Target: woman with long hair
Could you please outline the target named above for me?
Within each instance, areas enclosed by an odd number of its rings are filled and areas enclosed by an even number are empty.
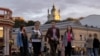
[[[38,21],[36,21],[34,27],[34,31],[33,29],[31,39],[32,43],[34,56],[39,56],[41,53],[41,46],[42,38],[42,34],[40,30],[40,22]]]
[[[17,39],[17,46],[19,47],[21,56],[28,56],[28,40],[27,36],[24,26],[25,25],[21,25],[20,27],[20,31],[18,32]]]
[[[73,31],[71,26],[69,26],[71,25],[67,26],[67,28],[64,34],[63,39],[63,45],[65,48],[65,56],[68,56],[66,55],[71,56],[71,47],[72,49],[71,43],[74,38],[74,36]]]

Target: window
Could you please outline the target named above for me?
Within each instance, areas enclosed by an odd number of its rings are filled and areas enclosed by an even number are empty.
[[[3,37],[3,32],[4,34],[3,29],[4,31],[3,27],[0,27],[0,47],[3,46],[4,46],[3,40],[4,42]]]
[[[2,14],[3,16],[4,11],[0,10],[0,14]]]
[[[93,37],[95,38],[98,38],[98,36],[95,32]]]
[[[0,27],[0,38],[3,38],[3,27]]]
[[[82,35],[80,35],[80,40],[82,40]]]
[[[84,41],[85,39],[86,41],[86,34],[84,33],[79,33],[80,40]]]
[[[86,36],[85,35],[84,40],[87,40]]]
[[[91,35],[90,33],[88,37],[92,37],[92,33]]]

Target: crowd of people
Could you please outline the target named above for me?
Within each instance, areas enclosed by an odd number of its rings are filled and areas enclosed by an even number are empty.
[[[89,36],[87,40],[86,41],[86,45],[88,56],[100,56],[98,55],[99,47],[99,41],[96,34],[95,33],[93,37],[90,33]],[[94,40],[93,38],[94,36]]]
[[[22,26],[21,24],[20,29],[17,36],[17,45],[20,51],[20,56],[31,56],[31,54],[29,53],[34,53],[32,56],[43,56],[43,52],[45,52],[45,54],[47,50],[48,51],[50,49],[50,54],[47,53],[47,54],[49,56],[49,55],[52,56],[71,56],[72,42],[73,39],[74,41],[74,35],[72,27],[70,25],[66,26],[66,29],[64,33],[63,34],[63,35],[60,34],[60,30],[57,26],[56,28],[56,23],[54,22],[51,23],[51,27],[49,28],[48,29],[46,34],[44,38],[43,34],[42,36],[42,32],[40,28],[40,22],[38,21],[36,21],[34,27],[34,29],[32,30],[30,39],[28,41],[28,37],[26,31],[23,24]],[[98,56],[99,40],[98,40],[96,35],[94,35],[94,39],[93,41],[90,34],[89,37],[86,41],[86,45],[88,53],[89,56],[95,55],[93,56]],[[48,48],[47,49],[47,44],[49,44],[50,48]],[[43,42],[43,39],[46,39],[44,40],[46,43]],[[32,49],[31,47],[32,45]],[[33,49],[33,52],[32,51]],[[56,54],[57,53],[59,54]]]

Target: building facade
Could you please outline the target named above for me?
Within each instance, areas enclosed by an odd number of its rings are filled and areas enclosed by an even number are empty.
[[[74,35],[75,36],[73,42],[72,43],[72,47],[76,49],[78,48],[78,50],[81,49],[85,49],[85,42],[88,37],[89,33],[90,34],[92,35],[97,34],[99,41],[100,39],[100,28],[94,27],[83,25],[79,24],[81,23],[79,22],[76,23],[75,21],[67,21],[63,22],[60,22],[55,25],[59,28],[60,28],[60,31],[61,35],[64,35],[65,30],[66,32],[66,27],[69,25],[71,25],[73,29]],[[51,24],[45,24],[41,26],[41,31],[42,29],[43,36],[45,36],[48,28],[51,27]],[[15,28],[11,31],[13,31],[12,34],[13,39],[14,37],[15,43],[14,41],[15,44],[13,45],[15,49],[15,46],[17,49],[16,45],[16,39],[17,33],[19,29],[17,28]],[[26,27],[26,31],[27,31],[28,38],[30,38],[32,30],[34,27],[32,26],[28,27]]]

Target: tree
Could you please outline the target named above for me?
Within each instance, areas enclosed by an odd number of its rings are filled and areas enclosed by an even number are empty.
[[[21,27],[19,26],[22,25],[22,24],[26,26],[26,22],[23,20],[19,19],[15,19],[14,29],[15,28]]]
[[[31,20],[27,22],[27,26],[33,26],[35,22]]]
[[[26,26],[33,26],[35,22],[31,20],[30,19],[27,23],[25,20],[18,18],[16,20],[15,18],[15,23],[13,27],[16,28],[20,27],[22,24]]]

